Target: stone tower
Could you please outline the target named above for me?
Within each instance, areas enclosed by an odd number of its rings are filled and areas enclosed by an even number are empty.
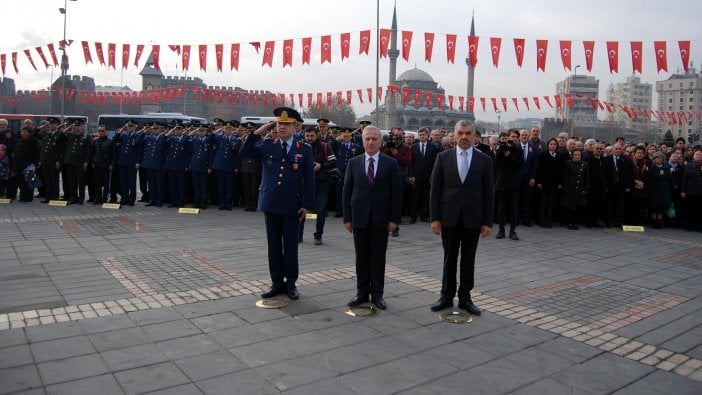
[[[474,112],[470,111],[469,102],[470,98],[474,96],[474,69],[471,65],[471,61],[470,57],[466,57],[466,62],[468,70],[467,71],[467,92],[465,108],[467,114],[466,118],[474,121],[475,119]],[[475,36],[474,19],[474,13],[471,18],[470,36]]]
[[[143,68],[140,73],[142,77],[142,90],[146,91],[153,90],[159,91],[162,87],[162,82],[164,75],[159,68],[155,68],[153,57],[153,51],[149,56]],[[161,112],[161,108],[160,103],[146,103],[141,106],[142,112]]]

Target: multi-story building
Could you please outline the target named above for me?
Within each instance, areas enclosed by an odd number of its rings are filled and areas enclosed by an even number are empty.
[[[589,98],[593,98],[597,99],[599,95],[599,80],[592,76],[582,75],[572,75],[556,84],[556,94],[560,95],[571,94],[573,99],[573,108],[569,107],[564,99],[560,108],[556,108],[555,113],[555,118],[570,121],[574,127],[581,126],[586,126],[596,122],[598,115],[597,109],[593,107]]]
[[[699,135],[702,134],[702,123],[696,113],[690,114],[690,111],[696,112],[702,110],[702,73],[698,73],[695,68],[690,67],[686,73],[682,74],[673,74],[666,80],[656,82],[656,90],[658,94],[658,101],[657,110],[662,113],[675,113],[684,112],[688,114],[687,120],[681,123],[661,122],[661,129],[662,137],[667,132],[671,132],[674,138],[682,137],[687,139],[690,138],[689,142],[699,145]],[[698,140],[693,139],[696,136]]]
[[[641,82],[640,77],[636,76],[631,76],[626,79],[626,82],[611,84],[607,91],[607,102],[615,104],[615,110],[607,113],[607,120],[632,130],[643,131],[650,129],[652,126],[651,119],[641,116],[633,117],[629,117],[618,105],[626,107],[647,110],[652,110],[652,95],[653,91],[652,84]]]

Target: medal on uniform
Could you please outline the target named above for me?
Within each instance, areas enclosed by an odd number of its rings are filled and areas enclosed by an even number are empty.
[[[266,162],[268,166],[271,166],[273,162],[272,158],[273,159],[272,155],[271,157],[270,155],[268,159]]]
[[[293,163],[292,166],[294,171],[297,171],[299,168],[299,160],[302,155],[300,154],[296,154],[294,157]]]

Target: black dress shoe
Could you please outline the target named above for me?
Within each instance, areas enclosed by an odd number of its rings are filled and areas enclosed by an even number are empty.
[[[519,239],[515,231],[510,231],[509,236],[509,237],[511,240],[515,240],[515,241],[519,240]]]
[[[417,218],[415,217],[411,217],[409,221],[409,224],[415,224],[417,222]]]
[[[431,311],[438,311],[448,307],[452,307],[453,305],[453,300],[447,300],[449,299],[440,298],[435,304],[430,307]]]
[[[261,294],[262,299],[263,298],[271,298],[276,296],[279,294],[285,293],[285,289],[280,287],[272,286],[269,290]]]
[[[504,230],[500,230],[500,232],[499,230],[496,236],[496,239],[503,239],[505,236],[505,232]]]
[[[471,302],[461,301],[459,301],[458,306],[460,308],[466,310],[471,314],[477,316],[481,316],[482,312],[478,307]]]
[[[393,238],[394,237],[398,237],[399,235],[399,229],[394,229],[391,234]]]
[[[41,200],[41,203],[45,203],[45,204],[50,202],[50,201],[49,199],[48,199]]]
[[[291,288],[287,288],[287,293],[288,297],[292,300],[298,300],[299,298],[299,293],[297,289],[298,288],[292,287]]]
[[[373,297],[371,302],[379,309],[384,310],[386,310],[387,306],[383,298],[378,296],[379,297]]]
[[[350,300],[347,304],[347,306],[351,307],[355,307],[368,302],[369,300],[368,295],[356,295],[355,297]]]

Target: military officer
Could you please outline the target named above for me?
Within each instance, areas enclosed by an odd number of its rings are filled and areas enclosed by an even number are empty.
[[[113,141],[115,142],[118,151],[117,164],[119,169],[122,204],[124,205],[133,206],[136,200],[136,179],[137,171],[140,166],[140,161],[143,156],[143,142],[144,136],[143,131],[136,131],[137,123],[132,120],[128,120],[122,128],[118,129]]]
[[[85,172],[88,167],[90,156],[89,147],[89,143],[84,133],[84,120],[80,119],[73,120],[71,131],[66,134],[66,139],[63,156],[61,162],[67,167],[68,185],[68,189],[65,193],[66,197],[70,204],[83,204],[85,197]]]
[[[261,180],[262,167],[260,157],[253,152],[248,152],[250,153],[240,155],[240,171],[242,178],[245,211],[255,211],[258,201],[258,191],[260,186]],[[254,124],[250,122],[245,123],[246,130],[242,137],[244,140],[248,137],[249,133],[254,131]]]
[[[238,169],[238,154],[240,141],[238,137],[233,134],[234,130],[238,125],[238,121],[231,120],[224,123],[222,130],[213,135],[212,140],[214,147],[214,157],[212,161],[211,170],[215,171],[217,175],[217,182],[219,210],[232,210],[233,198],[234,174]]]
[[[269,268],[272,282],[271,288],[260,296],[267,298],[286,293],[290,299],[295,300],[299,298],[296,282],[299,274],[298,263],[298,231],[299,223],[314,206],[314,160],[311,147],[303,141],[295,140],[293,136],[295,122],[302,122],[299,112],[291,108],[280,107],[273,110],[277,121],[265,124],[248,136],[242,148],[242,155],[252,151],[257,153],[261,158],[263,169],[258,209],[264,212],[267,236]],[[261,135],[270,131],[277,124],[278,138],[261,140]]]
[[[210,168],[213,157],[212,140],[208,138],[208,124],[199,124],[196,131],[191,131],[191,147],[188,165],[188,169],[191,174],[194,195],[193,197],[195,208],[207,209],[207,194],[208,190],[207,185],[208,174],[212,172]]]
[[[334,138],[331,133],[331,130],[329,126],[330,120],[323,118],[319,118],[321,119],[317,119],[317,129],[319,133],[318,136],[318,140],[324,143],[329,143],[334,140]]]
[[[178,121],[165,135],[166,143],[165,167],[168,172],[168,180],[170,191],[171,202],[168,207],[184,207],[186,195],[185,184],[186,169],[188,165],[187,159],[189,158],[190,142],[190,138],[184,134],[184,125]]]
[[[343,180],[348,162],[352,158],[364,152],[361,146],[353,142],[352,141],[352,131],[347,128],[343,128],[341,133],[331,144],[332,149],[335,154],[337,162],[336,162],[340,177],[336,185],[336,213],[335,218],[343,217],[342,203],[341,199],[344,180]]]
[[[62,155],[63,143],[66,140],[64,134],[57,130],[61,121],[55,117],[47,117],[48,125],[41,127],[40,152],[39,162],[45,189],[45,198],[41,203],[47,203],[51,200],[59,200],[59,181],[60,159]]]
[[[165,197],[165,193],[163,180],[164,168],[166,139],[163,133],[164,124],[158,122],[154,122],[147,126],[147,131],[145,134],[143,144],[143,155],[138,167],[145,169],[147,173],[149,196],[149,202],[145,206],[153,206],[162,207]]]
[[[94,190],[93,193],[94,198],[93,205],[101,204],[107,201],[109,196],[110,180],[110,175],[113,168],[114,158],[114,148],[113,141],[107,135],[107,130],[105,125],[98,125],[98,137],[90,141],[90,166],[92,169],[92,175],[94,180],[93,185]]]

